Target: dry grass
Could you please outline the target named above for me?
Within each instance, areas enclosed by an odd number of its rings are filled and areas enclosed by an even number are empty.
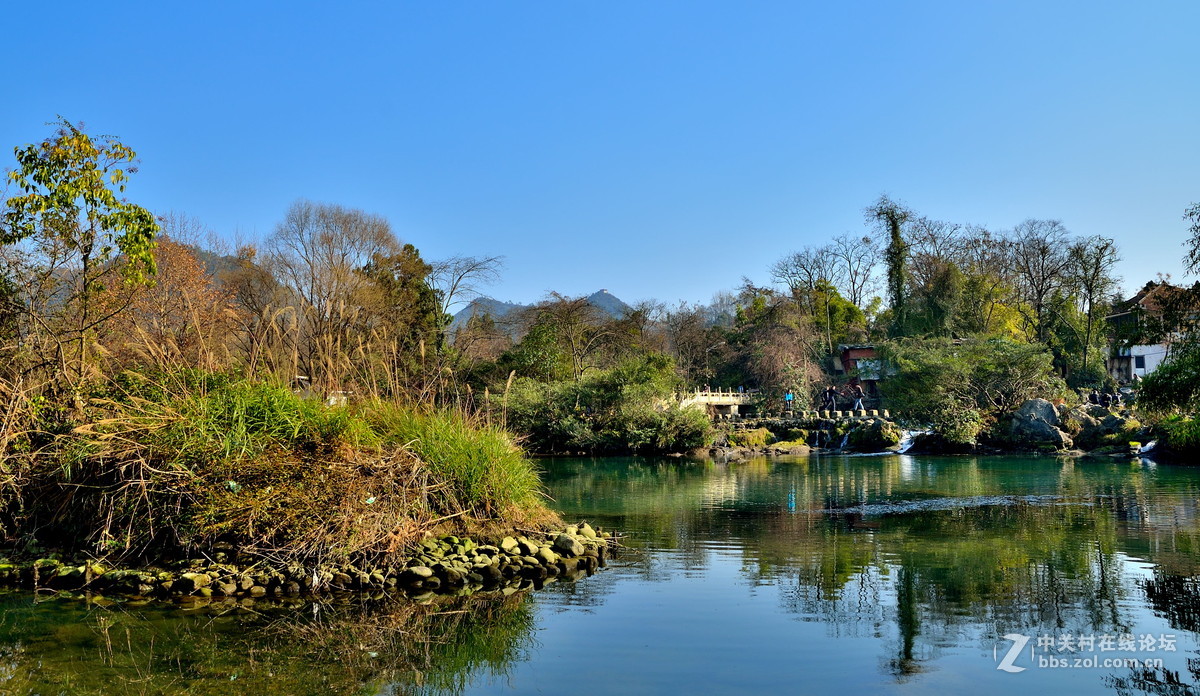
[[[387,557],[447,521],[469,526],[495,521],[519,523],[554,519],[541,503],[540,484],[535,467],[505,433],[475,422],[464,414],[382,402],[335,408],[301,397],[280,386],[194,371],[155,381],[132,375],[89,404],[86,421],[42,447],[4,461],[9,494],[3,507],[11,536],[35,537],[43,546],[87,545],[92,552],[123,555],[202,550],[222,541],[273,560]]]

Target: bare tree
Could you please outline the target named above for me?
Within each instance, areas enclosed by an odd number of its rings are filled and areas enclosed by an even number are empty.
[[[550,298],[534,308],[536,321],[552,328],[557,339],[570,360],[574,380],[579,382],[588,370],[600,367],[600,358],[604,351],[615,337],[614,327],[602,310],[589,303],[586,297],[571,298],[552,292]]]
[[[294,353],[295,331],[280,331],[282,327],[295,322],[295,309],[289,306],[287,294],[267,268],[260,264],[258,250],[252,245],[243,245],[237,251],[234,267],[219,272],[220,283],[231,292],[237,310],[235,316],[239,328],[232,337],[249,374],[256,374],[262,365],[271,371],[281,372],[294,362],[287,357]]]
[[[1083,339],[1083,366],[1088,366],[1088,354],[1093,338],[1098,309],[1107,304],[1107,299],[1117,287],[1119,279],[1113,274],[1113,270],[1120,259],[1114,240],[1098,236],[1093,236],[1073,243],[1069,250],[1070,267],[1069,271],[1075,286],[1079,289],[1080,311],[1085,315],[1085,333]]]
[[[839,291],[852,303],[865,310],[871,294],[876,290],[874,273],[879,261],[880,251],[878,244],[868,235],[859,236],[847,234],[843,234],[834,239],[829,251],[841,268],[838,276],[841,280]]]
[[[831,292],[845,281],[845,267],[832,244],[821,247],[807,247],[784,258],[772,267],[772,279],[787,286],[794,301],[808,317],[816,317],[818,313],[824,315],[825,336],[827,349],[831,354],[833,350],[832,337]]]
[[[706,308],[681,302],[678,306],[665,312],[662,323],[666,334],[668,349],[675,359],[678,370],[689,384],[696,384],[706,375],[708,354],[717,342],[709,328]]]
[[[302,330],[301,351],[305,368],[328,387],[333,387],[338,378],[341,359],[350,349],[349,331],[357,313],[359,295],[369,282],[359,271],[377,254],[390,255],[400,252],[400,246],[385,219],[359,210],[301,200],[293,204],[266,243],[269,270],[291,296],[299,316]]]
[[[746,340],[740,351],[748,376],[761,386],[782,390],[794,390],[801,394],[811,394],[814,386],[821,377],[818,361],[820,340],[819,335],[813,331],[809,317],[803,314],[794,303],[768,299],[757,316],[745,326]]]
[[[178,211],[169,211],[157,217],[162,234],[166,236],[175,242],[196,248],[226,255],[230,251],[228,243],[216,234],[214,230],[197,217]]]
[[[842,268],[833,246],[812,247],[810,246],[786,256],[771,267],[771,276],[774,281],[787,287],[793,298],[802,303],[811,312],[815,309],[812,305],[815,291],[823,284],[837,286],[841,283]]]
[[[1005,246],[1021,301],[1018,306],[1031,332],[1037,341],[1046,343],[1049,324],[1049,302],[1055,293],[1063,289],[1069,280],[1069,268],[1071,261],[1069,250],[1069,233],[1060,221],[1029,219],[1017,225]]]
[[[934,220],[924,216],[911,217],[905,227],[905,236],[908,246],[910,258],[910,282],[917,286],[928,286],[934,278],[942,273],[945,266],[949,263],[961,266],[970,243],[966,236],[964,227],[956,223]]]
[[[429,277],[430,284],[438,293],[440,298],[443,329],[457,306],[466,304],[480,295],[480,288],[498,281],[504,258],[500,256],[481,257],[455,256],[448,259],[432,262]]]

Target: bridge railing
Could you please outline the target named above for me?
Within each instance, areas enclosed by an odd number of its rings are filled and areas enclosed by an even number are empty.
[[[696,389],[691,392],[691,396],[696,397],[717,397],[740,396],[754,396],[760,392],[756,389],[742,390],[731,388],[718,388],[714,389]]]

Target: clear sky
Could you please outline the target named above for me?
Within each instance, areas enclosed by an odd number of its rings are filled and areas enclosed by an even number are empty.
[[[226,238],[264,238],[298,197],[341,204],[385,215],[399,235],[431,259],[456,254],[506,256],[503,278],[489,293],[501,299],[531,302],[551,289],[574,295],[606,288],[624,300],[704,301],[746,277],[766,283],[768,265],[791,250],[864,229],[862,209],[884,192],[931,217],[1004,229],[1030,217],[1061,219],[1072,233],[1114,237],[1122,247],[1125,287],[1137,287],[1160,271],[1182,277],[1183,209],[1200,197],[1200,2],[992,2],[976,0],[806,3],[797,1],[505,2],[11,2],[0,9],[5,49],[0,127],[0,167],[14,164],[9,148],[43,138],[57,113],[136,148],[143,163],[127,194],[150,209],[194,215]]]

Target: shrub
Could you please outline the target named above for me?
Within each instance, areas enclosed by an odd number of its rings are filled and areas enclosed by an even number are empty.
[[[1172,351],[1164,362],[1142,380],[1137,397],[1138,406],[1148,411],[1161,413],[1179,410],[1193,412],[1200,411],[1200,346],[1192,340],[1173,347]]]
[[[942,433],[949,442],[960,444],[973,443],[987,423],[1004,413],[1013,411],[1027,399],[1036,397],[1055,398],[1065,392],[1065,386],[1054,372],[1051,354],[1042,346],[1018,343],[1007,339],[982,337],[958,342],[948,339],[903,339],[886,344],[881,352],[890,376],[880,383],[885,399],[899,418],[912,425],[927,425]]]
[[[673,367],[669,360],[659,354],[633,358],[610,370],[593,372],[581,381],[540,382],[529,378],[519,378],[513,381],[505,394],[491,399],[490,408],[494,420],[506,423],[511,430],[523,436],[532,449],[543,452],[656,453],[688,450],[711,444],[711,426],[706,415],[700,409],[681,409],[673,402],[672,391],[676,384]]]
[[[1196,455],[1200,453],[1200,420],[1194,417],[1174,415],[1165,419],[1157,425],[1156,430],[1161,441],[1161,446],[1164,451],[1178,457],[1185,457],[1194,461]]]
[[[508,511],[537,504],[540,492],[540,479],[536,469],[507,433],[496,427],[478,423],[458,412],[421,409],[374,401],[360,409],[360,416],[371,425],[387,445],[406,447],[415,453],[435,475],[445,479],[452,487],[454,499],[447,509],[462,507],[488,515],[500,510]]]

